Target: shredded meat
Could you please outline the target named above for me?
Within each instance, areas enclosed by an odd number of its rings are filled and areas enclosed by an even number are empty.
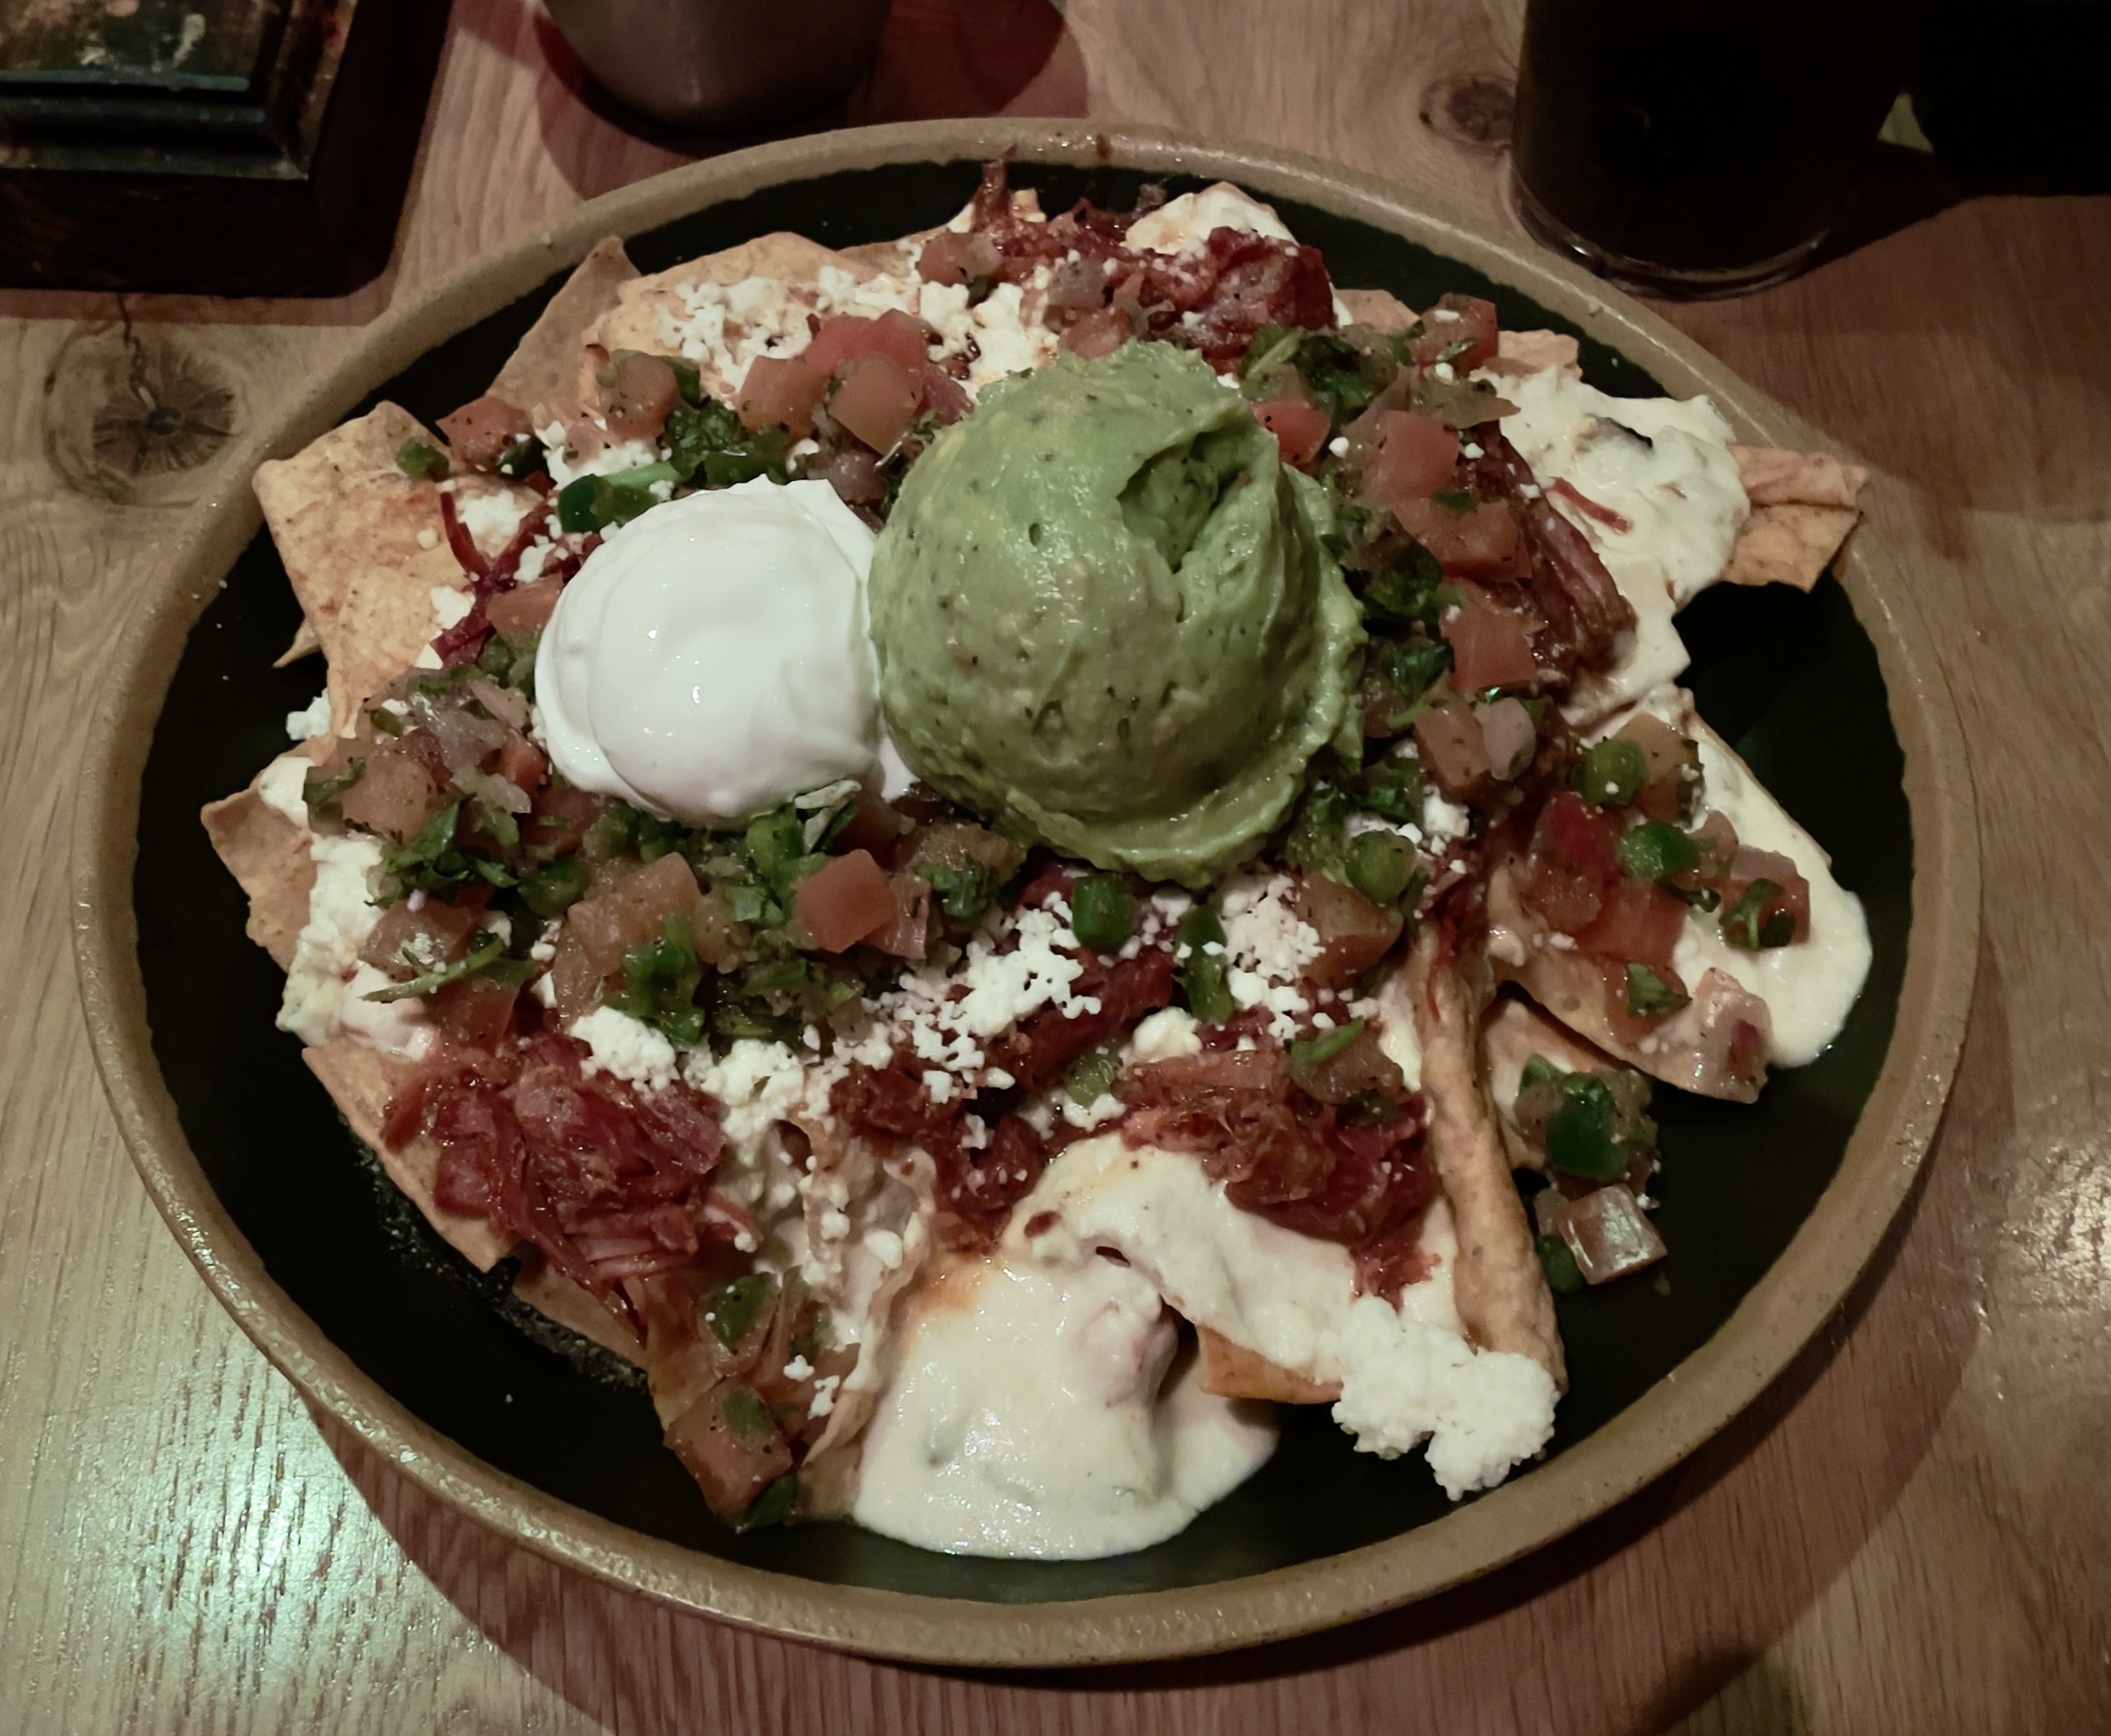
[[[1194,1154],[1234,1203],[1299,1233],[1343,1243],[1357,1252],[1364,1288],[1390,1295],[1424,1274],[1415,1235],[1423,1212],[1437,1192],[1437,1178],[1423,1151],[1427,1110],[1419,1095],[1387,1121],[1352,1121],[1296,1089],[1282,1049],[1269,1044],[1246,1050],[1210,1051],[1137,1067],[1122,1083],[1130,1110],[1121,1127],[1124,1141]]]
[[[392,1099],[382,1132],[391,1146],[426,1133],[441,1147],[434,1198],[443,1209],[479,1217],[538,1248],[553,1268],[635,1320],[633,1281],[688,1267],[710,1242],[729,1243],[754,1229],[746,1213],[710,1185],[725,1143],[711,1100],[680,1082],[645,1092],[605,1074],[585,1075],[583,1045],[564,1036],[545,1032],[520,1049],[491,1054],[447,1049]]]
[[[1124,238],[1134,215],[1101,211],[1086,202],[1040,223],[1013,214],[1005,164],[987,165],[970,213],[973,229],[995,244],[999,280],[1024,283],[1043,264],[1051,267],[1049,323],[1063,329],[1099,320],[1109,309],[1125,320],[1130,334],[1155,337],[1197,350],[1219,371],[1239,361],[1255,333],[1270,324],[1326,329],[1333,326],[1333,289],[1319,249],[1225,228],[1213,232],[1201,247],[1175,256],[1130,251]]]
[[[1523,526],[1531,565],[1526,588],[1546,626],[1536,638],[1535,654],[1541,663],[1571,675],[1575,670],[1601,669],[1611,661],[1618,634],[1635,626],[1635,611],[1615,585],[1589,540],[1537,487],[1528,465],[1495,424],[1485,424],[1473,432],[1483,455],[1473,462],[1473,486],[1482,495],[1507,499]]]

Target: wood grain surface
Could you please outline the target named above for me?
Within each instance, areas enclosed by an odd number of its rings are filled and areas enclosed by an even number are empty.
[[[228,437],[397,296],[573,204],[706,148],[614,125],[529,0],[461,0],[395,262],[382,283],[336,304],[43,296],[0,298],[0,1732],[2091,1732],[2111,1729],[2111,204],[1991,198],[1945,209],[1754,299],[1674,311],[1677,322],[1732,365],[1900,483],[1932,552],[1918,577],[1970,741],[1986,860],[1984,941],[1975,1013],[1952,1104],[1918,1197],[1850,1308],[1751,1412],[1682,1469],[1577,1538],[1460,1593],[1329,1636],[1219,1661],[1065,1677],[967,1676],[865,1663],[737,1634],[572,1577],[456,1520],[314,1418],[219,1311],[148,1206],[114,1134],[83,1038],[69,950],[64,869],[73,766],[109,629],[184,504],[228,486],[216,457]],[[839,119],[996,111],[1116,115],[1297,148],[1443,192],[1504,225],[1502,144],[1519,7],[1504,0],[1072,0],[1061,34],[1038,0],[899,0],[881,65]]]

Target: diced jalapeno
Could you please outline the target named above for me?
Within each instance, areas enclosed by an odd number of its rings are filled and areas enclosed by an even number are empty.
[[[1605,1083],[1591,1073],[1570,1073],[1562,1082],[1563,1101],[1547,1122],[1546,1139],[1548,1160],[1554,1167],[1591,1179],[1609,1181],[1624,1174],[1629,1155],[1614,1135],[1618,1108]]]
[[[704,1310],[704,1318],[722,1344],[730,1349],[738,1347],[745,1339],[768,1306],[776,1299],[776,1281],[769,1274],[751,1273],[729,1281],[713,1292]]]
[[[1373,831],[1361,833],[1349,842],[1344,859],[1350,884],[1375,904],[1389,906],[1405,891],[1416,866],[1414,852],[1405,840],[1390,832]]]
[[[1614,737],[1592,745],[1582,754],[1575,774],[1575,788],[1588,800],[1601,807],[1623,807],[1630,804],[1646,778],[1646,762],[1641,749],[1633,743]]]
[[[1087,1050],[1072,1063],[1065,1075],[1065,1089],[1071,1099],[1082,1107],[1087,1107],[1110,1092],[1121,1068],[1119,1056],[1106,1048],[1099,1047]]]
[[[1237,1010],[1228,983],[1228,969],[1224,953],[1225,931],[1217,913],[1207,905],[1197,905],[1183,918],[1178,927],[1178,939],[1189,950],[1178,971],[1178,982],[1188,1010],[1202,1024],[1222,1024]],[[1214,953],[1205,950],[1212,945],[1219,949]]]
[[[1558,1235],[1543,1235],[1537,1238],[1537,1251],[1550,1290],[1557,1294],[1573,1294],[1584,1288],[1584,1280],[1573,1253],[1564,1238]]]
[[[552,861],[523,879],[519,889],[522,900],[534,913],[547,919],[555,918],[585,894],[588,883],[587,872],[575,856],[568,855]]]
[[[414,479],[438,481],[448,474],[448,462],[444,454],[424,439],[414,437],[403,442],[397,451],[395,461],[400,471]]]
[[[1653,881],[1696,867],[1700,859],[1698,845],[1689,836],[1668,823],[1649,820],[1623,832],[1617,841],[1616,852],[1622,870],[1635,877]]]
[[[1133,899],[1127,886],[1119,875],[1104,873],[1087,874],[1071,887],[1072,929],[1079,944],[1102,954],[1117,952],[1131,936],[1133,920]]]

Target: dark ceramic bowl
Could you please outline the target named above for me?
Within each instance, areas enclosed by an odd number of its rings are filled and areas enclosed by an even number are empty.
[[[1058,206],[1083,193],[1120,204],[1147,178],[1183,187],[1228,177],[1273,200],[1344,286],[1386,288],[1416,306],[1450,289],[1492,296],[1506,324],[1578,332],[1588,377],[1615,393],[1709,392],[1744,438],[1796,446],[1825,443],[1641,309],[1542,256],[1473,235],[1387,188],[1307,161],[1045,123],[943,123],[833,135],[720,158],[611,195],[390,315],[337,369],[304,387],[229,469],[226,493],[194,514],[122,649],[89,758],[76,842],[79,963],[99,1064],[137,1163],[157,1203],[221,1300],[304,1394],[425,1487],[535,1550],[663,1599],[773,1632],[881,1654],[965,1665],[1078,1663],[1219,1650],[1355,1618],[1481,1574],[1573,1528],[1665,1471],[1752,1401],[1843,1298],[1904,1199],[1934,1127],[1963,1030],[1976,941],[1977,854],[1959,727],[1886,550],[1884,483],[1839,571],[1810,594],[1723,587],[1683,616],[1700,709],[1827,850],[1868,911],[1876,959],[1866,992],[1834,1048],[1741,1108],[1659,1089],[1661,1228],[1673,1253],[1655,1276],[1560,1299],[1573,1380],[1547,1458],[1487,1496],[1451,1507],[1420,1463],[1360,1457],[1320,1409],[1289,1413],[1275,1460],[1174,1540],[1108,1561],[1049,1565],[945,1557],[837,1523],[736,1537],[715,1521],[660,1437],[646,1394],[620,1367],[525,1313],[438,1243],[354,1141],[274,1020],[281,977],[243,934],[244,901],[209,849],[196,814],[284,746],[283,717],[312,696],[317,666],[270,669],[298,614],[243,477],[384,397],[429,419],[482,391],[570,266],[599,235],[619,232],[648,271],[779,228],[846,246],[938,223],[965,202],[983,159],[1015,147],[1018,177]]]

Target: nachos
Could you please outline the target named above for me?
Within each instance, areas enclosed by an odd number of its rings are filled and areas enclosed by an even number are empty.
[[[1040,1557],[1110,1554],[1171,1535],[1266,1459],[1274,1403],[1324,1404],[1363,1451],[1423,1454],[1455,1499],[1541,1451],[1566,1376],[1553,1290],[1618,1280],[1664,1253],[1649,1217],[1651,1080],[1743,1102],[1836,1035],[1868,963],[1859,905],[1682,691],[1676,610],[1714,582],[1814,583],[1853,525],[1861,473],[1832,460],[1739,446],[1707,400],[1612,399],[1584,383],[1571,338],[1500,330],[1490,303],[1450,295],[1417,315],[1382,292],[1337,291],[1319,254],[1236,188],[1049,215],[993,165],[970,206],[942,229],[846,253],[780,234],[647,276],[604,241],[550,303],[486,394],[429,427],[387,403],[258,474],[256,487],[327,678],[288,750],[203,818],[288,986],[279,1022],[387,1173],[456,1249],[549,1316],[642,1367],[670,1447],[732,1523],[845,1516],[929,1548]]]

